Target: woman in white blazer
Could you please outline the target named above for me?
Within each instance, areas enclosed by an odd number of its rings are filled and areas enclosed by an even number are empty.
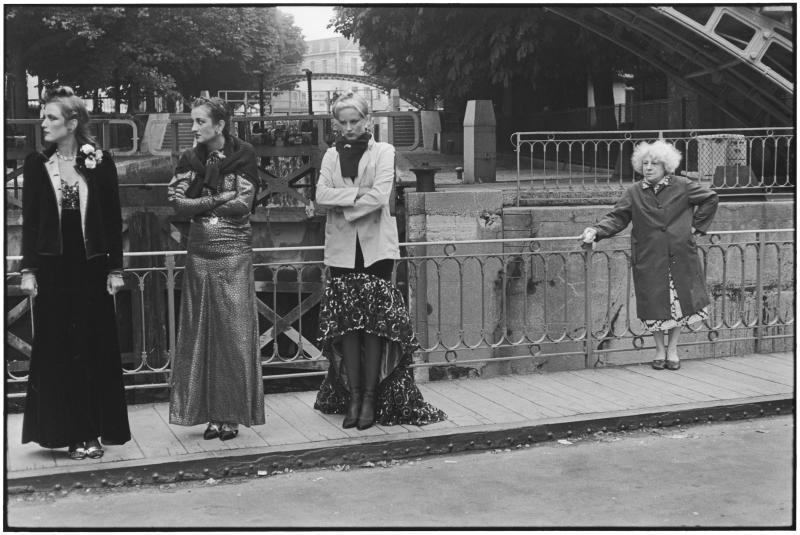
[[[374,141],[369,130],[371,119],[367,103],[359,95],[348,93],[338,98],[333,107],[334,125],[339,131],[335,144],[324,154],[317,186],[316,203],[327,207],[324,262],[331,272],[320,309],[320,341],[331,366],[317,396],[315,408],[326,413],[345,413],[343,428],[370,428],[376,420],[382,425],[405,424],[424,424],[445,419],[444,413],[424,402],[408,367],[417,348],[407,310],[401,293],[391,283],[394,260],[400,258],[396,220],[390,212],[388,203],[394,180],[395,149],[390,144]]]

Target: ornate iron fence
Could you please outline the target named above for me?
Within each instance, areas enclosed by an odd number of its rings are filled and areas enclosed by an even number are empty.
[[[694,130],[633,130],[629,131],[519,132],[512,135],[511,140],[517,155],[517,200],[523,195],[521,181],[527,181],[531,190],[537,188],[552,191],[583,191],[587,189],[622,189],[638,178],[629,162],[636,143],[662,138],[674,144],[684,157],[681,166],[676,172],[705,183],[723,195],[752,194],[794,193],[796,182],[796,151],[793,128],[750,128],[733,130],[702,129]]]
[[[596,250],[580,248],[576,237],[446,242],[404,243],[408,255],[396,262],[393,277],[405,292],[419,347],[415,366],[421,374],[428,368],[430,379],[459,373],[480,374],[482,367],[518,364],[534,370],[546,361],[571,360],[587,367],[650,360],[649,348],[644,348],[646,332],[635,315],[628,243],[617,238],[600,243]],[[686,329],[682,344],[705,356],[772,350],[774,344],[791,344],[794,336],[794,228],[714,232],[698,244],[712,300],[710,319]],[[261,353],[265,379],[283,379],[323,375],[326,361],[316,343],[318,307],[328,273],[319,261],[281,262],[281,255],[302,252],[318,255],[322,247],[254,249]],[[127,389],[166,388],[177,331],[184,251],[126,253],[127,266],[148,259],[154,266],[126,268],[126,288],[115,297]],[[33,331],[31,311],[36,301],[19,293],[18,257],[7,257],[6,293],[7,297],[6,381],[8,398],[24,397]]]

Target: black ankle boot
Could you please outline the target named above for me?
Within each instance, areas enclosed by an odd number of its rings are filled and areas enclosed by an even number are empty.
[[[353,389],[342,426],[344,429],[355,427],[360,413],[362,401],[362,392],[360,388],[353,388]]]
[[[376,396],[375,389],[365,389],[361,405],[361,409],[358,417],[357,428],[359,430],[363,430],[369,428],[374,424],[376,407],[375,404],[375,398]]]

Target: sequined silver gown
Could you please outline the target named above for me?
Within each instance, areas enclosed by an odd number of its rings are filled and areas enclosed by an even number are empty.
[[[193,199],[185,197],[185,192],[194,177],[194,171],[176,174],[169,185],[169,198],[178,213],[193,216],[188,239],[188,254],[183,277],[179,327],[176,351],[172,367],[170,406],[170,423],[187,426],[214,422],[238,423],[247,426],[264,424],[264,401],[252,259],[252,237],[249,214],[255,192],[252,184],[244,178],[231,174],[224,177],[224,191],[237,191],[237,197],[208,211],[215,204],[211,192],[204,189],[203,196]]]

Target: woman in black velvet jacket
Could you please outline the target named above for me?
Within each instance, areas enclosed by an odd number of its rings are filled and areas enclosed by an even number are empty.
[[[59,88],[49,94],[45,105],[43,122],[44,140],[52,145],[45,151],[32,153],[25,160],[23,189],[22,290],[33,298],[34,335],[21,442],[35,442],[46,448],[68,447],[70,459],[101,458],[103,451],[99,438],[106,444],[122,444],[130,439],[113,296],[123,286],[121,220],[117,171],[110,155],[96,147],[88,131],[89,116],[84,104],[69,88]]]

